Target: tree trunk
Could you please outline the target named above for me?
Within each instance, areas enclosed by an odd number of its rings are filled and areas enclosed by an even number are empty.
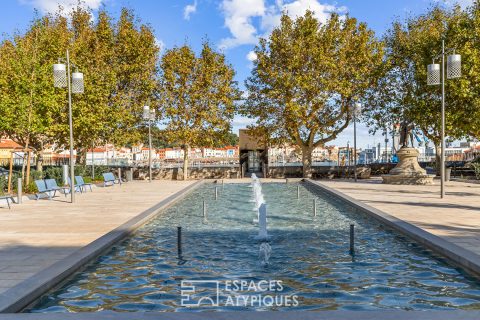
[[[303,178],[311,178],[312,176],[312,167],[311,169],[312,163],[312,147],[302,147],[302,154],[303,174]]]
[[[27,165],[28,166],[29,166],[28,161],[28,151],[30,139],[29,135],[28,135],[26,140],[23,152],[23,159],[21,173],[22,180],[25,186],[27,186],[29,181],[29,177],[26,177],[25,170]]]
[[[86,165],[86,160],[87,148],[78,148],[77,156],[78,164],[85,165]]]
[[[36,169],[38,172],[42,172],[43,170],[43,151],[42,151],[37,154],[36,163]]]
[[[441,146],[435,143],[435,167],[436,175],[439,176],[441,175]]]
[[[189,149],[190,149],[188,145],[185,145],[184,148],[184,154],[183,171],[183,180],[187,180],[188,178],[188,163]]]

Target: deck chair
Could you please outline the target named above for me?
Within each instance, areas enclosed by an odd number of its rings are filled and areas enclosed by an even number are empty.
[[[75,176],[75,180],[77,185],[86,192],[87,191],[86,188],[89,187],[89,188],[92,193],[92,183],[85,183],[83,177],[81,176]]]

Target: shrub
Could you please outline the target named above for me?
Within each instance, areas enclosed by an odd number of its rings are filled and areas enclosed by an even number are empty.
[[[480,178],[480,163],[476,162],[475,163],[471,163],[471,166],[474,170],[476,178],[478,181]]]
[[[2,194],[2,195],[6,193],[8,186],[7,187],[8,181],[8,177],[6,176],[0,176],[0,194]]]
[[[48,179],[55,179],[58,185],[63,185],[63,168],[61,167],[56,167],[50,166],[52,167],[47,167],[44,171],[44,177]]]
[[[94,175],[94,180],[97,181],[103,181],[103,177],[102,174],[108,172],[110,172],[110,168],[107,166],[95,166],[94,169],[95,177]],[[86,183],[87,181],[87,177],[91,183],[92,179],[92,167],[90,166],[86,166],[84,167],[85,173],[83,176]]]

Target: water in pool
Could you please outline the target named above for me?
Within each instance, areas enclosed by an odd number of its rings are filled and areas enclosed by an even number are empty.
[[[262,183],[263,196],[267,207],[267,228],[269,243],[258,240],[259,228],[252,187],[248,184],[227,184],[218,186],[218,200],[215,200],[214,184],[204,184],[136,232],[133,236],[114,247],[83,270],[72,277],[58,289],[43,296],[28,312],[86,312],[106,310],[124,311],[321,310],[367,310],[390,309],[418,310],[439,309],[480,309],[480,282],[448,264],[440,257],[395,232],[389,230],[370,218],[357,212],[339,200],[297,184]],[[181,289],[191,289],[192,280],[201,281],[194,284],[196,293],[186,299],[188,303],[201,301],[199,306],[184,306]],[[349,255],[349,226],[355,224],[355,256]],[[179,260],[177,249],[177,225],[182,227],[182,256]],[[207,220],[203,219],[203,199],[206,203]],[[313,215],[313,199],[316,199],[317,215]],[[297,186],[300,186],[300,196],[297,200]],[[213,306],[209,303],[214,300],[219,303]]]

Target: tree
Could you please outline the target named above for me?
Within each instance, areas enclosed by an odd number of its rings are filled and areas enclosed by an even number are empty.
[[[197,57],[191,48],[186,45],[168,50],[161,59],[161,79],[159,84],[161,95],[161,105],[159,110],[163,117],[164,133],[165,137],[169,142],[180,144],[184,151],[184,179],[188,178],[188,154],[191,146],[206,146],[225,141],[228,137],[235,110],[235,101],[239,99],[240,94],[234,79],[235,74],[232,66],[226,63],[224,55],[214,51],[208,43],[204,43],[201,54]]]
[[[232,132],[229,132],[227,135],[225,143],[223,145],[219,145],[218,147],[231,146],[237,146],[239,142],[239,138],[238,135]]]
[[[458,99],[463,107],[469,107],[466,111],[467,116],[463,119],[464,121],[463,126],[467,135],[476,139],[480,139],[480,48],[478,36],[480,33],[480,1],[476,0],[461,18],[463,22],[457,24],[458,30],[458,35],[456,40],[457,50],[462,56],[462,77],[456,81],[455,89],[456,94],[452,99]]]
[[[458,53],[462,53],[464,76],[460,79],[446,81],[446,135],[454,139],[470,134],[478,118],[471,116],[478,113],[478,104],[474,103],[474,90],[478,90],[479,75],[473,68],[475,58],[478,67],[478,47],[473,40],[474,36],[471,30],[471,19],[466,11],[462,11],[458,6],[452,9],[446,9],[436,6],[424,14],[410,18],[403,22],[396,21],[383,39],[386,45],[386,58],[383,68],[383,75],[379,78],[378,83],[369,93],[364,114],[366,120],[373,131],[406,121],[420,129],[427,138],[433,142],[436,150],[438,164],[439,160],[441,137],[440,133],[441,123],[441,91],[440,86],[427,86],[427,80],[426,69],[428,64],[432,63],[432,59],[441,49],[441,39],[445,39],[447,48],[456,48]]]
[[[257,56],[252,73],[246,82],[248,97],[242,110],[243,114],[256,120],[253,129],[263,134],[267,132],[271,140],[277,142],[288,142],[298,146],[302,153],[303,173],[304,177],[311,177],[312,150],[336,138],[339,133],[347,127],[352,117],[351,108],[356,99],[360,99],[372,85],[383,57],[382,44],[375,39],[373,31],[369,30],[366,25],[348,16],[344,18],[334,14],[322,25],[309,10],[304,16],[293,20],[285,14],[281,18],[281,25],[274,30],[268,39],[261,39],[255,50]]]
[[[41,150],[44,143],[51,141],[53,137],[52,128],[58,120],[59,113],[63,112],[62,103],[65,97],[56,93],[52,84],[52,65],[68,42],[70,34],[67,25],[67,20],[59,16],[48,15],[42,18],[35,18],[27,32],[23,35],[16,33],[10,38],[5,39],[0,46],[0,107],[2,111],[0,115],[0,131],[28,149]],[[25,185],[29,184],[27,176]],[[24,177],[24,167],[21,175]]]
[[[72,95],[74,145],[83,161],[86,150],[94,143],[109,142],[120,144],[139,141],[142,106],[148,101],[154,100],[157,81],[159,49],[151,28],[145,25],[139,25],[131,11],[124,8],[117,23],[104,11],[100,11],[94,22],[91,18],[92,11],[80,8],[72,11],[68,19],[59,12],[35,18],[25,34],[15,33],[11,39],[7,38],[0,44],[0,106],[2,110],[0,117],[0,132],[4,133],[20,144],[40,151],[45,143],[56,143],[61,147],[67,145],[69,134],[66,90],[53,88],[52,65],[65,55],[67,47],[70,51],[71,61],[84,73],[85,83],[85,92],[79,95]]]
[[[79,71],[84,72],[85,84],[85,92],[80,95],[73,95],[74,133],[75,146],[80,156],[81,163],[85,158],[86,150],[96,143],[103,143],[107,142],[120,145],[139,141],[141,137],[139,127],[142,122],[142,106],[153,100],[157,81],[159,49],[155,42],[153,31],[147,25],[139,25],[135,21],[135,16],[131,10],[123,9],[117,23],[104,11],[100,11],[95,24],[92,20],[90,11],[78,8],[71,14],[73,39],[71,50],[72,59],[79,67]],[[66,143],[68,128],[63,125],[57,128],[57,141]],[[66,117],[62,123],[67,123]]]

